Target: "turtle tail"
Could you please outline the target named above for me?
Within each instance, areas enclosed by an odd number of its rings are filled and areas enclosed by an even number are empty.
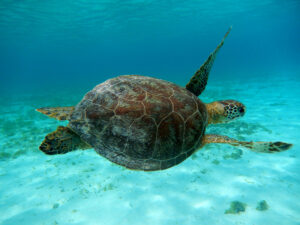
[[[54,118],[58,120],[69,120],[71,113],[74,111],[75,107],[73,106],[69,107],[45,107],[37,109],[35,110],[46,115],[52,118]]]

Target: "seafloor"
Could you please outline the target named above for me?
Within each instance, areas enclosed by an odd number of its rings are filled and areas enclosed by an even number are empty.
[[[224,99],[235,99],[244,103],[247,107],[246,117],[231,123],[209,127],[207,132],[223,134],[243,140],[283,141],[295,144],[291,150],[276,154],[261,154],[224,145],[213,144],[207,146],[179,165],[168,170],[156,172],[140,172],[127,170],[110,162],[96,154],[93,150],[75,151],[64,155],[48,156],[38,150],[38,146],[48,132],[55,130],[57,125],[65,124],[35,112],[36,107],[72,105],[80,100],[85,90],[75,89],[65,90],[49,89],[40,93],[24,94],[5,94],[1,95],[0,121],[0,225],[28,224],[32,225],[77,224],[87,225],[136,224],[204,225],[221,224],[244,225],[277,224],[292,225],[300,224],[300,184],[299,180],[300,162],[300,83],[299,74],[283,74],[246,75],[241,79],[210,80],[207,88],[201,99],[206,102]]]

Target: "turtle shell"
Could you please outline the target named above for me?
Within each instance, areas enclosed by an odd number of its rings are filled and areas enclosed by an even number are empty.
[[[87,93],[72,113],[69,125],[82,139],[88,143],[101,155],[113,162],[131,169],[142,170],[159,170],[166,169],[180,163],[192,154],[196,149],[200,147],[207,123],[207,111],[205,105],[194,95],[186,89],[169,82],[149,77],[134,75],[128,75],[114,78],[96,86],[94,89]]]

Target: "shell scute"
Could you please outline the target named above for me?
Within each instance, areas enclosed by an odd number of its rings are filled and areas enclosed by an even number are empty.
[[[197,97],[193,96],[194,100],[195,99],[199,101],[195,101],[197,102],[197,111],[202,115],[203,123],[206,124],[207,124],[207,121],[208,117],[207,110],[205,104],[202,103]]]
[[[112,117],[110,122],[99,135],[99,138],[103,139],[102,145],[108,149],[112,152],[123,152],[124,150],[124,145],[126,142],[128,138],[129,134],[127,127],[127,123],[117,116],[113,116],[115,117]]]
[[[184,149],[187,151],[194,147],[197,142],[199,138],[199,137],[203,135],[206,124],[205,123],[203,120],[202,115],[198,112],[196,112],[186,121],[185,126],[185,132],[183,148]]]
[[[94,97],[92,101],[95,104],[100,105],[100,106],[110,110],[114,110],[116,107],[118,103],[118,97],[114,94],[113,93],[108,91],[104,91],[103,93],[99,93],[96,95]]]
[[[171,158],[173,159],[163,160],[161,163],[161,170],[171,167],[174,165],[176,165],[176,159],[175,158]]]
[[[145,160],[142,168],[144,171],[148,171],[161,170],[161,161],[159,160],[151,159],[147,159],[149,160]]]
[[[113,115],[114,117],[114,113],[113,111],[100,106],[95,104],[90,104],[86,107],[85,111],[85,115],[86,119],[95,121],[102,120],[108,121]]]
[[[174,93],[179,93],[183,95],[185,95],[190,97],[194,96],[193,95],[191,92],[184,88],[180,87],[179,86],[172,83],[170,83],[170,87],[173,89]]]
[[[125,99],[121,99],[115,111],[116,115],[118,115],[122,116],[124,120],[128,120],[131,121],[144,115],[144,107],[142,103],[140,102],[134,101],[130,101]]]
[[[154,95],[149,93],[146,99],[147,100],[142,101],[145,106],[145,108],[146,114],[154,118],[157,124],[165,117],[170,113],[172,112],[172,104],[170,100],[168,98],[161,96]]]
[[[182,150],[183,139],[184,127],[184,123],[182,119],[179,115],[175,113],[171,113],[170,115],[161,122],[158,128],[157,135],[157,140],[155,154],[154,152],[153,158],[163,160],[173,158],[180,154]]]
[[[174,163],[178,164],[185,160],[187,158],[187,154],[185,153],[183,153],[179,155],[175,158],[176,162]]]
[[[122,98],[133,101],[142,101],[146,96],[146,92],[144,91],[140,88],[133,82],[126,81],[122,81],[117,85],[112,85],[109,89],[109,91],[115,94],[116,96],[120,96]]]
[[[188,96],[179,92],[174,92],[174,93],[170,98],[173,103],[174,107],[174,111],[180,114],[184,119],[185,120],[194,112],[197,110],[197,106],[196,103],[193,98],[187,97]]]
[[[93,100],[97,94],[96,92],[92,90],[93,91],[89,91],[84,97],[84,99],[91,100]]]
[[[141,87],[142,85],[143,90],[150,94],[158,95],[163,96],[168,98],[169,97],[173,94],[173,89],[170,87],[168,82],[162,81],[164,82],[159,82],[160,80],[151,78],[153,79],[138,79],[137,82]]]
[[[156,137],[156,133],[157,127],[153,119],[147,116],[143,116],[143,117],[138,119],[134,121],[130,127],[128,134],[128,139],[126,145],[126,149],[125,151],[128,156],[141,159],[147,159],[151,158],[152,155],[155,148]]]

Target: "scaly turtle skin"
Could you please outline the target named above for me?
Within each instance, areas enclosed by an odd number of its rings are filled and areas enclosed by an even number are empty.
[[[47,135],[40,146],[40,150],[47,154],[62,154],[79,149],[95,148],[96,152],[113,162],[130,169],[150,171],[167,169],[180,163],[204,145],[212,143],[223,143],[246,148],[254,152],[267,153],[281,152],[288,149],[293,145],[282,142],[254,142],[240,141],[224,136],[213,134],[205,134],[206,125],[211,124],[229,122],[244,115],[246,107],[241,103],[233,100],[225,100],[204,104],[198,97],[205,89],[210,71],[216,56],[230,30],[229,29],[222,41],[195,74],[185,88],[180,87],[170,82],[149,77],[134,75],[120,76],[109,80],[97,86],[85,95],[76,107],[47,107],[36,110],[50,117],[60,120],[69,120],[70,124],[66,127],[59,126],[57,130]]]
[[[207,113],[205,105],[194,95],[186,89],[169,82],[149,77],[133,75],[129,76],[120,76],[102,83],[86,94],[82,101],[77,105],[71,116],[69,126],[76,133],[86,142],[90,144],[99,154],[118,164],[131,169],[154,170],[160,170],[168,168],[182,162],[201,146],[203,136],[207,123]]]

